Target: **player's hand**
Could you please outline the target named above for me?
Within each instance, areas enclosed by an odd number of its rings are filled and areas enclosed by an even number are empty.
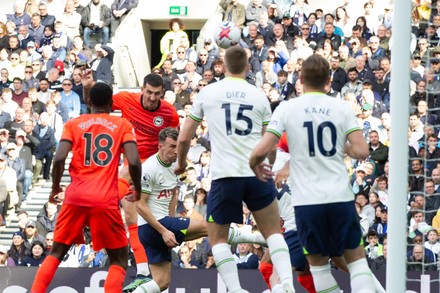
[[[285,185],[289,176],[290,171],[289,166],[290,168],[289,163],[286,163],[283,167],[283,168],[278,171],[275,176],[274,181],[277,188],[282,188],[282,185]]]
[[[52,187],[52,189],[49,198],[49,202],[57,204],[61,202],[58,198],[58,194],[65,191],[59,186],[55,187]]]
[[[139,200],[140,198],[140,193],[136,192],[133,185],[131,185],[127,192],[126,196],[123,198],[130,202],[135,202]]]
[[[179,244],[176,240],[174,233],[172,233],[172,232],[168,230],[162,234],[163,239],[166,245],[170,248],[172,248],[178,246]]]
[[[83,71],[81,75],[81,81],[84,88],[91,88],[95,82],[93,78],[92,70],[91,69],[87,69]]]
[[[274,172],[272,170],[272,165],[264,162],[262,162],[254,168],[253,169],[254,172],[258,180],[259,179],[261,181],[266,182],[274,176]]]
[[[183,174],[185,172],[187,165],[187,163],[185,162],[182,164],[178,162],[175,167],[174,169],[174,173],[177,175]]]

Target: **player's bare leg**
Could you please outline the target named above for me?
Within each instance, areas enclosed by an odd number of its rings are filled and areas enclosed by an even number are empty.
[[[124,211],[124,216],[126,224],[128,228],[130,244],[132,248],[136,263],[137,273],[136,277],[130,284],[123,288],[123,292],[133,292],[139,285],[151,280],[151,276],[148,264],[148,260],[144,249],[139,240],[138,233],[137,219],[138,215],[135,203],[125,200],[124,197],[129,191],[129,187],[131,182],[127,167],[123,167],[119,173],[119,180],[118,185],[122,208]]]
[[[280,277],[281,282],[285,291],[283,292],[295,292],[293,285],[293,278],[290,261],[289,250],[283,236],[280,232],[279,225],[279,214],[277,201],[275,199],[269,206],[257,211],[251,211],[258,225],[259,229],[266,240],[269,249],[272,262]]]

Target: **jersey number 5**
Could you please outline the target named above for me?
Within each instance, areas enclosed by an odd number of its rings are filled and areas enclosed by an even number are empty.
[[[333,156],[336,152],[336,140],[337,138],[335,125],[331,121],[326,121],[319,124],[316,132],[316,136],[318,145],[319,152],[325,157],[329,157]],[[310,156],[313,157],[315,156],[315,135],[313,126],[313,122],[307,121],[303,123],[303,127],[307,128],[308,137],[309,153]],[[331,148],[328,150],[325,149],[323,141],[323,133],[327,128],[330,133],[331,143]]]
[[[243,130],[236,129],[235,128],[234,133],[238,135],[243,136],[250,134],[253,126],[253,124],[252,119],[242,113],[246,110],[252,110],[254,106],[250,105],[240,104],[239,107],[236,119],[236,121],[243,121],[247,124],[247,128]],[[229,103],[225,103],[223,104],[222,105],[222,109],[225,109],[226,135],[233,135],[232,131],[231,110],[231,104]]]
[[[111,149],[113,145],[113,139],[110,135],[106,134],[100,134],[93,138],[93,134],[89,132],[85,132],[83,136],[85,140],[85,149],[84,166],[91,166],[91,159],[97,166],[104,166],[108,164],[112,160],[113,156]]]

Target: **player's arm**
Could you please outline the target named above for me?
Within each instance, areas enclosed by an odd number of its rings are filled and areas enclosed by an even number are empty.
[[[81,81],[83,86],[83,96],[86,103],[86,105],[90,107],[90,90],[92,87],[96,82],[93,78],[93,74],[91,69],[87,69],[85,70],[84,70],[81,77]]]
[[[179,189],[176,186],[173,191],[173,196],[169,206],[169,216],[174,217],[175,217],[177,204],[178,200]]]
[[[269,161],[270,164],[273,164],[275,162],[276,156],[277,148],[276,146],[268,153],[267,157]],[[267,127],[265,124],[262,128],[262,136],[264,136],[265,131],[266,133],[266,127]]]
[[[148,224],[161,234],[166,245],[171,248],[180,244],[176,241],[174,233],[165,228],[154,216],[147,204],[150,194],[143,192],[141,194],[141,199],[138,201],[136,203],[137,212],[148,222]]]
[[[53,160],[52,177],[52,190],[50,194],[49,201],[53,203],[57,203],[57,197],[58,193],[62,192],[62,187],[61,189],[60,183],[65,167],[65,161],[68,155],[72,148],[72,142],[65,140],[61,140],[58,147]]]
[[[139,200],[141,192],[141,176],[142,170],[138,151],[136,143],[130,141],[123,144],[124,154],[128,162],[128,168],[130,176],[132,180],[132,183],[134,187],[134,195],[136,196],[136,200]]]
[[[365,160],[369,155],[369,148],[360,130],[356,130],[351,132],[347,135],[348,143],[345,144],[344,152],[352,158],[359,160]]]
[[[187,154],[189,150],[190,146],[191,139],[193,136],[199,123],[192,118],[191,117],[187,117],[183,128],[180,133],[178,137],[177,146],[177,163],[174,169],[174,173],[178,175],[184,173],[187,165]]]
[[[281,188],[284,183],[285,185],[288,177],[289,177],[290,169],[290,160],[288,160],[284,165],[276,174],[274,180],[274,182],[277,188]]]
[[[263,181],[268,181],[266,180],[274,175],[271,169],[271,165],[263,162],[268,156],[271,152],[276,151],[276,148],[279,137],[274,134],[270,132],[265,132],[260,142],[257,144],[252,153],[249,160],[249,164],[251,168],[257,177],[259,179]]]

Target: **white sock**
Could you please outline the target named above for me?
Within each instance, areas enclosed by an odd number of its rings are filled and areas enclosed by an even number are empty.
[[[149,268],[148,263],[140,263],[136,265],[137,269],[137,275],[149,276],[151,274]]]
[[[238,275],[238,269],[231,251],[229,245],[225,243],[220,243],[212,246],[212,251],[218,271],[222,279],[230,292],[240,292],[241,287]]]
[[[271,292],[274,293],[283,293],[283,286],[280,284],[275,284],[277,285],[273,286]]]
[[[336,293],[340,293],[340,289],[336,281],[332,275],[331,272],[330,266],[331,265],[327,264],[323,266],[310,266],[310,270],[312,274],[316,292]]]
[[[266,239],[269,249],[271,258],[273,265],[277,272],[279,276],[281,283],[286,287],[293,289],[293,282],[292,269],[290,259],[289,250],[287,245],[283,237],[280,233],[276,233],[271,235]]]
[[[150,281],[141,285],[134,290],[133,293],[159,293],[161,292],[160,288],[157,283],[153,280]]]
[[[350,275],[350,281],[352,292],[375,293],[375,289],[374,280],[372,276],[372,273],[368,266],[366,258],[362,258],[347,265]]]
[[[253,233],[244,227],[231,227],[229,228],[228,237],[228,243],[230,244],[247,243],[253,243],[262,245],[266,245],[266,241],[262,235],[261,233],[257,232]]]

